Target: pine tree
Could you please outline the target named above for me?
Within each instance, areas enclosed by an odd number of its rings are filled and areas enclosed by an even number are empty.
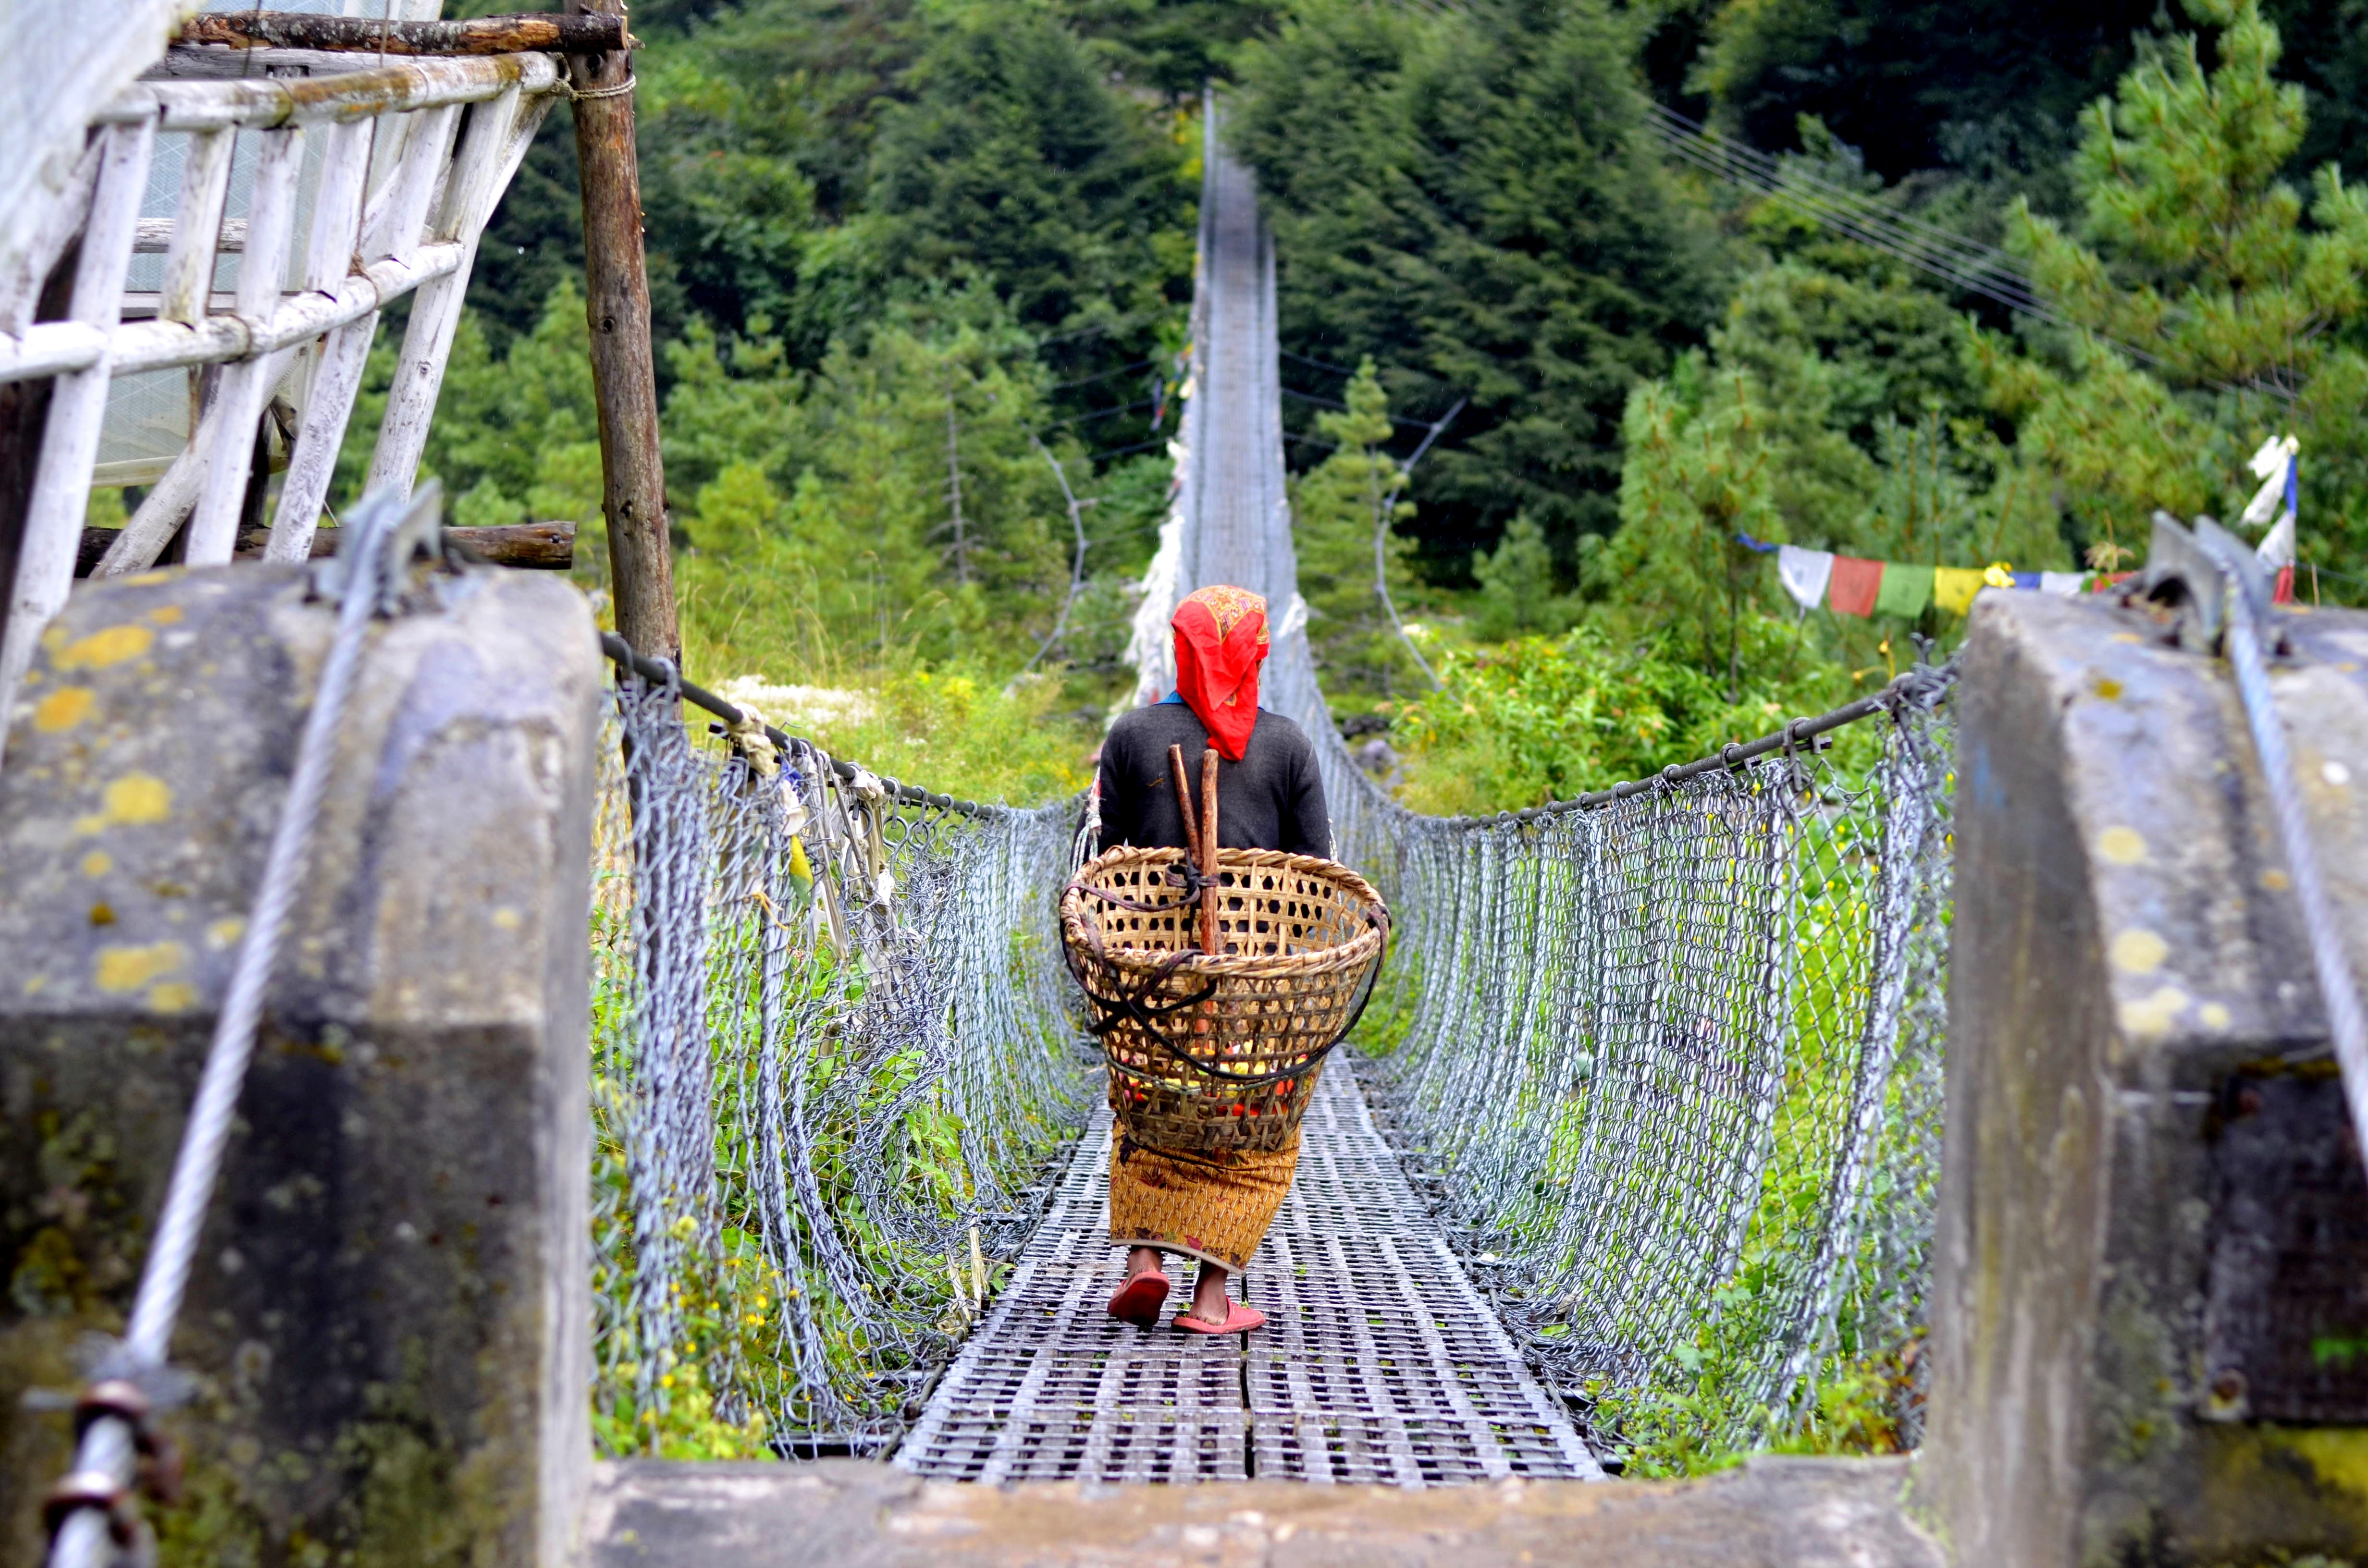
[[[1462,396],[1471,402],[1413,480],[1418,545],[1431,575],[1461,578],[1474,547],[1494,542],[1515,513],[1527,511],[1565,560],[1581,534],[1614,527],[1620,408],[1636,380],[1659,373],[1714,309],[1719,258],[1708,230],[1644,131],[1633,66],[1634,21],[1600,0],[1486,0],[1425,14],[1352,0],[1305,0],[1272,42],[1245,51],[1246,93],[1231,121],[1235,144],[1258,173],[1276,233],[1283,347],[1316,354],[1369,353],[1383,366],[1394,403],[1419,415],[1441,415]]]
[[[1575,597],[1556,592],[1554,556],[1539,525],[1525,513],[1512,519],[1494,552],[1474,551],[1471,568],[1481,593],[1473,613],[1473,630],[1481,639],[1493,641],[1522,636],[1560,633],[1575,621],[1581,611]]]
[[[2283,174],[2307,130],[2304,92],[2274,78],[2282,42],[2254,0],[2188,0],[2191,12],[2220,26],[2208,72],[2192,34],[2157,42],[2089,115],[2074,172],[2086,211],[2079,237],[2021,205],[2014,212],[2014,237],[2043,290],[2073,320],[2135,353],[2091,341],[2071,346],[2055,366],[2022,359],[1995,342],[1986,347],[2001,410],[2020,420],[2019,448],[2062,487],[2075,517],[2097,537],[2144,538],[2145,517],[2157,506],[2183,513],[2238,506],[2250,483],[2241,460],[2264,435],[2293,428],[2304,441],[2305,552],[2357,550],[2368,532],[2368,431],[2359,412],[2368,363],[2353,341],[2368,312],[2368,200],[2330,165],[2314,171],[2308,204]]]
[[[1614,618],[1637,631],[1666,626],[1691,636],[1702,666],[1725,669],[1731,687],[1737,681],[1741,621],[1747,613],[1770,603],[1770,574],[1736,536],[1747,532],[1765,540],[1781,526],[1770,506],[1771,477],[1764,439],[1769,418],[1749,376],[1739,369],[1709,370],[1700,355],[1690,355],[1668,381],[1645,384],[1630,398],[1622,427],[1629,454],[1622,474],[1620,530],[1587,561],[1587,586],[1603,597]]]
[[[825,667],[968,653],[994,667],[1018,668],[1051,625],[1067,584],[1066,521],[1056,481],[1033,444],[1045,421],[1042,372],[992,299],[976,293],[942,300],[935,318],[921,313],[874,328],[860,350],[841,341],[808,382],[775,370],[772,378],[720,375],[718,358],[691,362],[667,411],[673,440],[701,455],[729,450],[740,410],[768,404],[786,412],[769,441],[737,431],[746,449],[771,455],[722,461],[683,521],[694,551],[682,569],[688,609],[724,641],[756,644],[735,660],[742,668],[765,668],[779,653],[760,642],[768,634],[806,642],[805,658]]]
[[[2032,262],[2036,281],[2065,312],[2103,335],[2143,348],[2176,385],[2233,384],[2298,397],[2340,347],[2333,332],[2368,308],[2368,202],[2329,165],[2313,174],[2312,229],[2303,227],[2304,199],[2283,175],[2306,128],[2304,91],[2272,76],[2283,45],[2254,0],[2189,0],[2189,9],[2220,25],[2214,68],[2204,71],[2193,34],[2168,40],[2123,77],[2114,99],[2097,101],[2087,117],[2075,174],[2086,206],[2086,245],[2021,202],[2013,210],[2014,239]]]
[[[1331,699],[1389,697],[1414,680],[1421,689],[1431,685],[1428,669],[1401,633],[1399,619],[1412,585],[1407,562],[1412,546],[1398,528],[1414,517],[1416,506],[1403,498],[1406,472],[1383,449],[1394,429],[1385,395],[1370,357],[1361,361],[1347,390],[1347,410],[1320,415],[1317,426],[1335,448],[1323,462],[1294,483],[1292,503],[1300,590],[1308,606],[1310,643]]]

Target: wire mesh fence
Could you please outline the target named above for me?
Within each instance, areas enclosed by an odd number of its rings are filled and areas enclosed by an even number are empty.
[[[1859,1443],[1910,1448],[1921,1426],[1918,1359],[1940,1142],[1952,754],[1945,699],[1954,671],[1939,668],[1896,684],[1879,714],[1813,741],[1599,802],[1473,820],[1406,812],[1364,778],[1332,735],[1312,680],[1289,681],[1324,758],[1344,857],[1380,881],[1400,920],[1393,962],[1363,1030],[1383,1108],[1421,1187],[1466,1238],[1466,1255],[1531,1362],[1609,1437],[1647,1447],[1721,1449],[1795,1435],[1838,1391],[1848,1393]]]
[[[1278,698],[1308,706],[1343,858],[1382,882],[1399,920],[1394,951],[1361,1037],[1384,1122],[1526,1358],[1608,1438],[1648,1449],[1727,1449],[1796,1433],[1837,1388],[1850,1392],[1862,1442],[1911,1447],[1918,1434],[1919,1336],[1939,1144],[1952,773],[1946,669],[1902,681],[1870,718],[1754,758],[1652,782],[1615,800],[1479,819],[1427,817],[1401,809],[1359,773],[1332,732],[1297,638],[1276,650]],[[617,691],[594,926],[598,1429],[609,1451],[880,1452],[905,1428],[1042,1213],[1047,1162],[1083,1124],[1096,1084],[1070,1013],[1052,911],[1075,855],[1076,803],[964,812],[791,744],[777,772],[682,723],[675,692],[628,679]]]
[[[955,810],[793,743],[786,756],[748,756],[684,724],[677,693],[626,676],[618,687],[606,756],[594,922],[596,1432],[609,1452],[875,1452],[894,1439],[993,1288],[993,1265],[1017,1253],[1045,1201],[1045,1163],[1081,1126],[1092,1096],[1060,975],[1053,902],[1070,863],[1075,808]]]

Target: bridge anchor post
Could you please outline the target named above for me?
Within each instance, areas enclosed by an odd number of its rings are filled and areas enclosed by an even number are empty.
[[[2167,612],[2036,594],[1991,593],[1975,603],[1961,686],[1946,1133],[1931,1300],[1931,1393],[1915,1492],[1961,1565],[2201,1564],[2368,1551],[2368,1184],[2348,1128],[2299,908],[2237,690],[2218,658],[2180,647]],[[2329,610],[2277,617],[2293,647],[2272,686],[2356,974],[2368,959],[2368,615]]]
[[[478,567],[437,578],[370,634],[171,1353],[191,1386],[162,1420],[188,1460],[182,1501],[151,1510],[169,1561],[484,1561],[554,1567],[571,1560],[589,1470],[587,881],[603,673],[583,599],[554,577]],[[15,706],[0,792],[0,1562],[40,1562],[40,1499],[70,1457],[68,1413],[25,1403],[28,1391],[77,1389],[85,1335],[120,1333],[277,817],[336,610],[308,597],[306,566],[247,565],[116,578],[79,591],[48,631]]]

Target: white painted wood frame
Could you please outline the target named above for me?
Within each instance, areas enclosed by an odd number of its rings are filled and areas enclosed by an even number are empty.
[[[41,630],[70,592],[110,379],[172,368],[220,367],[188,445],[154,488],[97,570],[108,576],[150,566],[187,518],[190,564],[226,562],[233,552],[261,409],[298,353],[316,353],[266,555],[302,560],[327,494],[381,309],[390,299],[417,291],[370,475],[408,489],[416,472],[480,237],[564,79],[554,56],[529,54],[380,62],[367,56],[333,74],[213,80],[153,79],[135,84],[92,117],[89,149],[54,194],[0,219],[10,265],[0,270],[0,381],[55,379],[0,653],[0,720],[7,717]],[[170,224],[139,217],[158,134],[190,133]],[[30,321],[44,278],[76,238],[82,240],[68,320]],[[165,253],[160,291],[136,299],[147,318],[125,321],[125,278],[134,249]],[[222,220],[237,138],[258,141],[255,182],[244,221]],[[295,233],[303,144],[322,145],[307,230]],[[213,290],[218,252],[238,252],[238,286],[227,301]]]

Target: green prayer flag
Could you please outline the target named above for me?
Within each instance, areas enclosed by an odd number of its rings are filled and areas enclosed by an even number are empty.
[[[1929,565],[1885,562],[1874,607],[1876,613],[1909,618],[1918,615],[1930,600],[1936,570]]]

